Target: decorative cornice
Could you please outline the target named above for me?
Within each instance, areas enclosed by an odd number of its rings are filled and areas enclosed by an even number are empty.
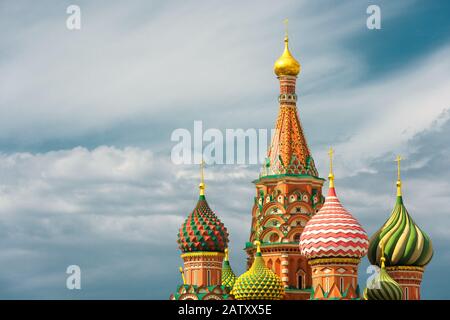
[[[360,259],[354,258],[321,258],[319,259],[313,259],[308,261],[308,262],[310,265],[329,264],[333,264],[337,263],[340,264],[344,263],[351,264],[358,264],[360,263]]]
[[[423,267],[415,266],[387,266],[386,269],[388,271],[413,271],[424,272],[424,268]]]
[[[225,255],[224,253],[220,252],[215,252],[199,251],[201,252],[196,252],[184,253],[180,255],[181,258],[198,257],[202,256],[206,256],[211,257],[211,256],[224,257]]]

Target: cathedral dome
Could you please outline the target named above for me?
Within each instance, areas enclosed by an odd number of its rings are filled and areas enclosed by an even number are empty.
[[[330,188],[323,207],[307,223],[300,237],[300,245],[301,253],[309,259],[334,257],[355,258],[360,258],[366,255],[368,246],[368,236],[357,220],[343,207],[336,195],[334,188]]]
[[[255,256],[254,261],[250,269],[240,276],[239,276],[234,285],[232,292],[231,292],[237,300],[279,300],[283,298],[284,294],[284,288],[281,280],[273,271],[266,267],[260,251],[260,242],[255,240],[255,244],[257,247],[257,252]]]
[[[371,237],[368,256],[370,263],[380,265],[381,251],[381,247],[380,243],[384,243],[384,254],[386,258],[386,266],[411,266],[422,267],[428,264],[432,258],[433,254],[432,242],[428,235],[418,227],[410,216],[403,202],[401,189],[400,172],[397,184],[397,199],[393,210],[390,216],[383,226]]]
[[[284,40],[285,44],[285,48],[283,53],[276,61],[274,65],[274,71],[277,76],[296,76],[299,74],[300,70],[300,65],[298,61],[293,57],[289,50],[288,43],[288,37],[286,36]]]
[[[221,284],[226,287],[233,288],[234,285],[236,280],[236,277],[232,269],[229,261],[228,250],[229,249],[225,249],[225,257],[223,262]]]
[[[368,256],[369,260],[372,264],[380,265],[380,242],[385,243],[385,248],[386,262],[387,266],[416,266],[423,267],[429,263],[433,255],[432,243],[429,237],[418,227],[410,216],[403,203],[402,197],[397,197],[397,201],[389,219],[385,223],[371,238],[370,243]]]
[[[228,233],[226,228],[209,206],[204,195],[200,195],[198,202],[195,208],[185,221],[181,227],[178,234],[178,241],[179,247],[183,253],[190,252],[208,251],[217,252],[224,252],[228,242]]]
[[[364,291],[364,298],[367,300],[402,300],[402,290],[399,284],[393,279],[389,275],[385,269],[385,260],[384,255],[381,259],[381,268],[377,276],[368,281],[368,287]]]
[[[360,258],[366,255],[369,241],[366,233],[359,223],[342,205],[336,195],[334,184],[334,176],[331,171],[329,177],[330,185],[328,193],[323,206],[307,223],[300,237],[300,247],[301,253],[309,259],[338,257],[347,258]]]

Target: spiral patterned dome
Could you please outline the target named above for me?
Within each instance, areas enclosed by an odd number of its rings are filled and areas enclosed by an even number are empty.
[[[284,288],[281,280],[273,271],[266,267],[260,251],[260,241],[255,241],[257,248],[257,252],[253,263],[250,269],[240,276],[238,277],[231,292],[237,300],[281,300],[284,295]]]
[[[201,195],[195,208],[185,221],[181,227],[178,234],[178,242],[180,250],[184,253],[189,252],[209,251],[216,252],[224,252],[228,242],[228,233],[226,228],[224,225],[210,208],[204,195]]]
[[[381,269],[379,271],[378,275],[370,280],[369,281],[368,286],[364,291],[364,299],[369,300],[402,300],[402,290],[399,284],[389,276],[385,269],[384,260],[383,260]]]
[[[380,265],[381,253],[380,241],[384,244],[384,252],[386,259],[386,266],[415,266],[422,267],[428,264],[432,258],[433,254],[433,249],[431,240],[414,222],[403,203],[401,194],[397,196],[396,203],[390,217],[380,229],[371,237],[370,242],[368,255],[369,261],[373,264]]]
[[[334,187],[330,180],[330,188],[323,207],[308,221],[300,237],[300,247],[301,253],[309,259],[334,257],[355,258],[361,258],[367,253],[368,245],[368,236],[357,220],[342,206],[336,195]]]
[[[228,250],[229,249],[225,249],[225,256],[222,267],[222,275],[221,282],[222,286],[227,286],[225,287],[233,288],[234,285],[236,280],[236,277],[232,269],[229,261]]]

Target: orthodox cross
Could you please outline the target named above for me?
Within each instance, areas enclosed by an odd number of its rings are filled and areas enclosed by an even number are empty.
[[[285,36],[287,39],[288,35],[288,19],[284,19],[283,22],[285,25]]]
[[[398,154],[395,160],[397,163],[397,170],[398,178],[399,182],[401,180],[400,175],[400,170],[401,160],[403,160],[403,158],[399,155]]]
[[[328,153],[330,160],[330,174],[333,174],[333,160],[334,150],[332,148],[331,146],[328,152]]]

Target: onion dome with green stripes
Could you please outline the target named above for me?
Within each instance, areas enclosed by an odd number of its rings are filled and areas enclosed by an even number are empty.
[[[234,285],[236,280],[236,277],[230,265],[228,251],[228,249],[225,249],[225,256],[222,267],[221,284],[226,287],[233,288]]]
[[[381,261],[382,265],[380,269],[378,274],[368,282],[368,287],[364,291],[364,299],[369,300],[402,300],[402,290],[400,286],[396,281],[391,278],[385,269],[384,260],[386,259],[382,256]]]
[[[190,252],[208,251],[211,252],[224,252],[229,240],[228,237],[228,233],[226,228],[209,206],[204,195],[200,195],[198,202],[195,208],[185,221],[181,227],[178,234],[178,241],[179,247],[183,253]]]
[[[257,252],[253,263],[250,269],[240,276],[239,276],[234,285],[232,292],[231,292],[237,300],[281,300],[284,295],[284,288],[281,280],[273,271],[266,267],[260,251],[260,242],[255,240],[255,244],[257,247]]]
[[[424,266],[429,263],[433,255],[432,243],[430,239],[413,221],[403,203],[402,197],[398,196],[395,206],[390,217],[386,222],[370,239],[368,257],[372,264],[380,265],[380,242],[385,243],[386,266]]]
[[[371,238],[369,244],[368,258],[371,263],[380,266],[381,252],[380,242],[384,244],[384,252],[386,260],[386,266],[413,266],[422,267],[428,264],[432,258],[433,254],[433,249],[432,242],[428,235],[421,230],[415,223],[409,214],[403,202],[400,177],[400,168],[399,171],[397,185],[397,197],[395,206],[389,218],[385,223]],[[402,160],[398,156],[397,161]]]

